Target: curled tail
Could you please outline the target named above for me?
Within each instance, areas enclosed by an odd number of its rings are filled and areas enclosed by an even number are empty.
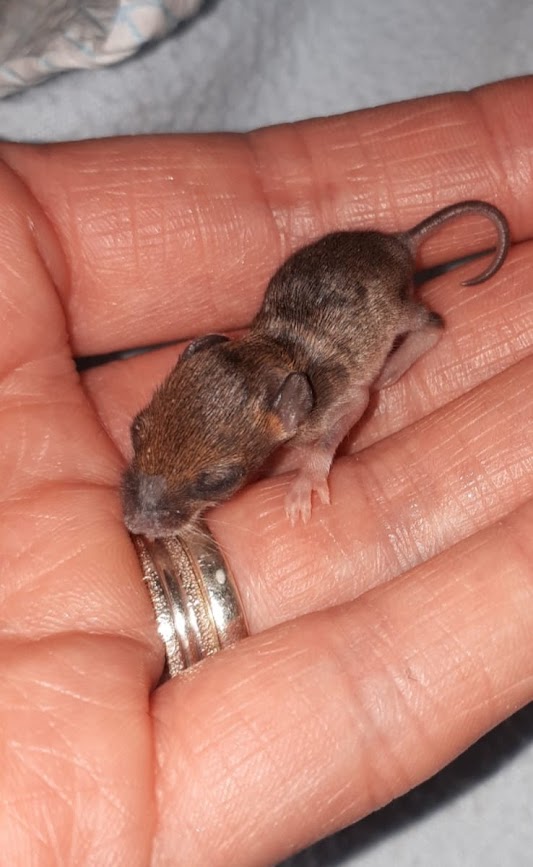
[[[409,230],[405,234],[412,251],[414,253],[425,236],[438,229],[441,225],[449,220],[471,213],[484,216],[490,220],[498,231],[498,241],[494,258],[487,268],[477,276],[465,281],[460,285],[471,286],[484,282],[495,274],[501,266],[507,254],[510,243],[510,235],[509,226],[506,218],[502,212],[494,206],[481,200],[468,200],[448,206],[428,217]]]

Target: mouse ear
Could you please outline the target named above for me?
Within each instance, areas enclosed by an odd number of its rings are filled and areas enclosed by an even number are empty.
[[[220,334],[209,334],[194,340],[190,343],[188,345],[181,355],[181,360],[186,360],[199,351],[206,349],[219,343],[228,341],[229,338]]]
[[[308,377],[301,373],[291,373],[286,377],[274,398],[271,409],[281,423],[286,439],[294,436],[299,426],[308,416],[314,406],[314,397],[312,388]]]

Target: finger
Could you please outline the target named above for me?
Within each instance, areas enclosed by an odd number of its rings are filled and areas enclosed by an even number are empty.
[[[62,270],[46,220],[17,178],[1,167],[0,181],[3,197],[0,212],[0,322],[1,420],[0,479],[0,718],[2,769],[0,776],[0,852],[4,864],[121,863],[143,867],[149,858],[153,813],[150,785],[153,758],[150,727],[146,706],[148,690],[161,673],[162,656],[149,603],[135,568],[134,554],[113,505],[120,458],[83,394],[72,360],[62,308],[51,277]]]
[[[106,634],[95,622],[93,633],[78,631],[73,616],[73,630],[41,640],[11,641],[4,635],[0,646],[0,729],[2,733],[2,773],[0,777],[0,838],[3,864],[127,864],[133,867],[144,867],[149,861],[155,815],[151,786],[153,771],[153,746],[151,726],[147,710],[147,695],[152,681],[151,658],[126,636]]]
[[[80,387],[70,352],[62,307],[54,289],[52,273],[58,273],[54,243],[45,219],[24,187],[12,173],[2,167],[0,171],[0,187],[3,192],[3,203],[0,215],[0,235],[2,251],[0,262],[0,313],[3,329],[0,344],[0,374],[2,378],[2,449],[0,453],[1,478],[0,503],[23,492],[44,479],[48,482],[73,478],[100,483],[108,479],[112,465],[117,466],[117,455],[88,406]],[[44,243],[50,256],[46,260],[39,243]],[[69,428],[69,423],[79,419],[76,429]]]
[[[4,198],[0,216],[0,318],[3,328],[0,346],[2,445],[0,451],[0,550],[0,596],[2,638],[36,639],[59,632],[78,630],[108,632],[119,630],[136,638],[152,656],[153,670],[161,663],[161,653],[153,627],[153,616],[138,574],[138,564],[122,523],[117,488],[122,461],[83,393],[72,360],[62,308],[54,288],[52,274],[58,270],[53,256],[44,259],[40,245],[49,230],[44,219],[20,181],[3,167],[0,177]],[[53,238],[49,238],[48,254],[54,251]]]
[[[205,662],[193,673],[158,690],[153,700],[158,767],[156,790],[159,815],[154,860],[165,864],[177,849],[187,865],[242,865],[275,863],[314,840],[352,822],[403,793],[437,771],[490,728],[533,698],[533,584],[532,511],[531,503],[486,533],[476,535],[400,580],[371,592],[355,603],[310,616],[246,640],[229,653]]]
[[[341,451],[357,451],[411,424],[509,367],[533,351],[533,294],[529,291],[530,273],[533,266],[533,244],[525,242],[514,247],[505,268],[485,286],[476,287],[476,291],[466,291],[460,284],[462,273],[446,275],[424,288],[424,302],[445,317],[446,329],[437,346],[416,363],[395,385],[373,396],[371,406],[363,419],[354,429]],[[185,344],[178,344],[158,351],[91,369],[84,374],[84,384],[106,429],[121,451],[130,456],[129,429],[133,418],[149,401],[156,387],[173,367]]]
[[[495,202],[509,215],[516,240],[531,236],[533,209],[530,196],[533,129],[533,79],[525,78],[485,87],[468,94],[455,94],[408,102],[340,117],[263,130],[250,136],[168,137],[99,141],[38,148],[2,145],[2,155],[27,183],[55,228],[68,264],[68,279],[60,284],[75,353],[88,354],[245,325],[257,308],[268,278],[281,259],[302,242],[334,228],[377,225],[390,230],[407,227],[449,201],[478,197]],[[485,220],[472,220],[466,233],[464,226],[452,226],[429,245],[437,259],[486,247],[492,236]],[[425,248],[424,262],[434,261]]]
[[[278,622],[353,599],[378,582],[387,581],[444,550],[447,546],[499,520],[533,493],[531,429],[533,425],[533,396],[530,385],[533,374],[533,356],[529,356],[497,376],[473,389],[432,414],[351,457],[335,461],[330,479],[332,502],[327,508],[315,502],[311,525],[293,529],[285,516],[284,501],[290,477],[279,477],[253,486],[208,516],[211,527],[234,569],[252,631],[262,630]],[[133,382],[143,382],[131,366]]]

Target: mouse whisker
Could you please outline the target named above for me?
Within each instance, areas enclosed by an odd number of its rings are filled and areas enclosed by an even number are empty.
[[[224,527],[228,527],[232,528],[237,527],[240,533],[245,532],[252,536],[257,537],[261,536],[260,532],[250,527],[245,527],[241,524],[237,522],[225,520],[218,518],[211,518],[210,521],[211,526],[216,529],[217,526]],[[217,542],[218,545],[218,539]]]

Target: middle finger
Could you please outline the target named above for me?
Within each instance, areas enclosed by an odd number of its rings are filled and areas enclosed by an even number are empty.
[[[533,411],[531,387],[533,356],[528,357],[421,420],[353,455],[336,460],[331,476],[332,505],[315,505],[311,525],[292,528],[284,512],[285,476],[252,485],[228,503],[210,513],[209,522],[234,571],[253,632],[294,617],[352,599],[375,585],[389,580],[502,517],[533,493],[530,434]]]
[[[353,456],[342,457],[334,463],[330,478],[331,506],[315,505],[310,525],[292,528],[283,510],[287,478],[275,478],[253,486],[210,514],[210,524],[234,567],[253,631],[355,598],[370,588],[385,582],[427,560],[461,540],[499,520],[533,495],[531,428],[533,424],[533,355],[415,424]]]

